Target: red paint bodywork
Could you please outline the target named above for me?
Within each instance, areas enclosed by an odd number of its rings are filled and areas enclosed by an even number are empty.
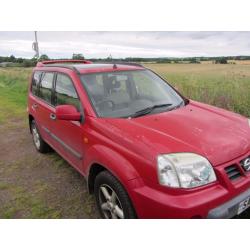
[[[88,179],[90,168],[95,164],[102,165],[118,178],[127,191],[139,218],[204,218],[208,216],[208,211],[231,199],[250,187],[250,175],[242,172],[242,178],[233,182],[226,175],[224,168],[236,163],[250,154],[250,131],[247,119],[242,116],[211,106],[193,101],[185,106],[172,111],[129,119],[101,118],[97,117],[92,107],[78,75],[75,71],[66,68],[39,66],[33,70],[60,72],[67,74],[73,81],[84,110],[84,122],[72,121],[50,121],[49,115],[56,112],[55,108],[47,104],[29,92],[28,111],[36,120],[43,139],[49,144],[64,158],[83,175]],[[215,169],[217,181],[205,186],[189,189],[175,189],[159,185],[157,174],[156,161],[157,155],[175,152],[192,152],[206,157]],[[114,69],[112,64],[98,67],[83,67],[79,70],[82,74],[86,73],[141,69],[141,67],[121,65]],[[41,126],[45,126],[53,133],[82,156],[78,158],[67,151],[56,141],[51,138]],[[33,108],[34,103],[38,103],[38,108]],[[88,138],[88,143],[84,143],[84,138]]]

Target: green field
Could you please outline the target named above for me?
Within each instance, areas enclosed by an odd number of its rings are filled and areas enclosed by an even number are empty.
[[[94,198],[88,195],[85,180],[59,156],[54,153],[44,155],[36,153],[29,134],[28,129],[26,109],[28,81],[32,70],[31,68],[0,68],[0,189],[0,218],[98,218],[94,203]],[[250,65],[230,64],[226,65],[204,64],[146,64],[146,66],[154,70],[179,89],[181,93],[189,98],[234,111],[246,116],[250,117]],[[240,218],[250,218],[248,210]]]
[[[22,118],[24,115],[26,110],[27,96],[27,91],[28,83],[31,72],[31,68],[0,68],[0,124],[16,118]]]

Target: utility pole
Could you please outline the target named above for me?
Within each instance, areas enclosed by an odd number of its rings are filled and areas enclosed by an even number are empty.
[[[39,49],[37,37],[37,31],[33,32],[35,33],[35,42],[33,42],[32,47],[32,49],[37,53],[33,56],[36,57],[38,60],[39,58]]]

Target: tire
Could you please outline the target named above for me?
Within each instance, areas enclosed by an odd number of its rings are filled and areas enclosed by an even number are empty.
[[[96,178],[95,177],[94,191],[97,207],[102,218],[109,219],[133,219],[137,218],[136,214],[129,197],[122,185],[109,171],[103,171],[98,174]]]
[[[51,149],[49,145],[43,140],[39,132],[39,131],[35,122],[35,120],[32,120],[31,123],[31,132],[34,145],[38,152],[42,153],[46,153],[51,151]]]

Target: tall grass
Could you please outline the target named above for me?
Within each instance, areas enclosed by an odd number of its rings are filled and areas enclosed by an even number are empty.
[[[27,102],[27,92],[29,79],[31,72],[31,68],[0,68],[0,123],[8,119],[14,119],[23,117],[25,113],[25,109]]]
[[[166,64],[149,64],[148,67],[156,71],[175,86],[177,86],[181,93],[182,93],[189,98],[233,111],[246,116],[250,116],[250,65],[221,65],[209,64],[211,65],[189,64],[185,65],[179,64],[172,65]]]

